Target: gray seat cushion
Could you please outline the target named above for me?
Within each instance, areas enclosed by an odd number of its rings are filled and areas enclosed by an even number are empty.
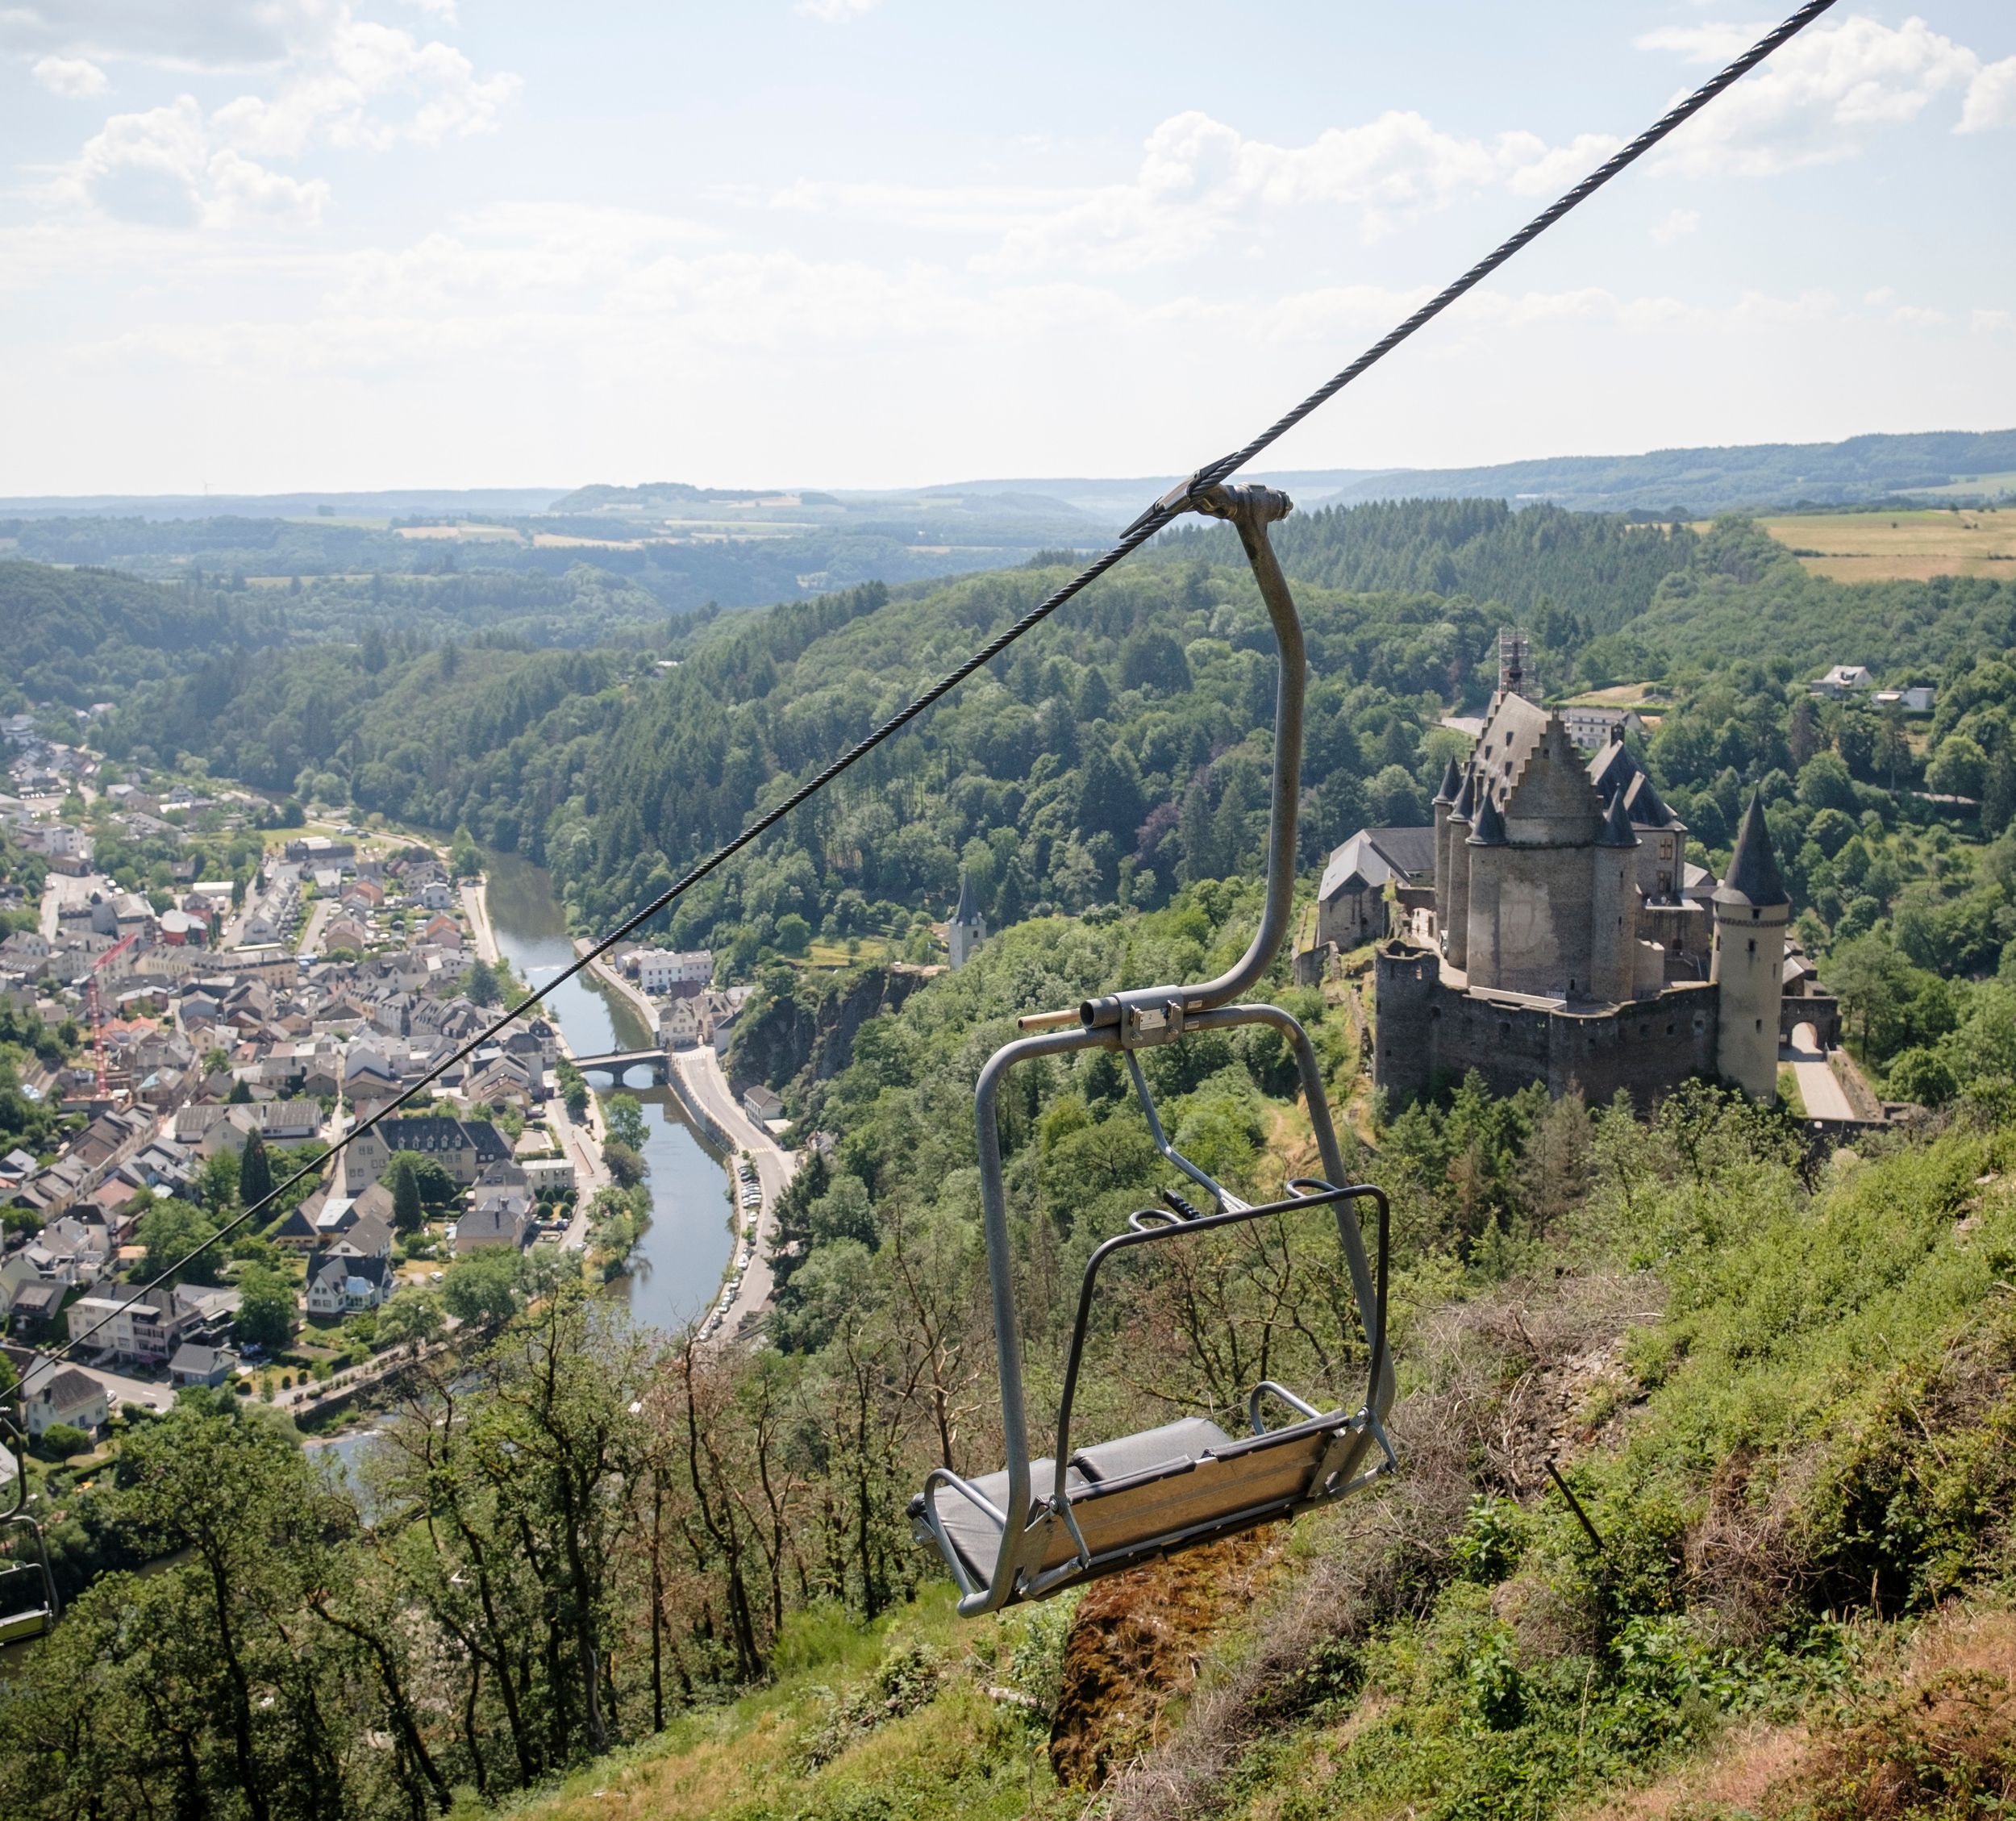
[[[1145,1473],[1175,1470],[1231,1444],[1231,1438],[1216,1424],[1203,1419],[1189,1419],[1074,1452],[1067,1470],[1066,1486],[1073,1498],[1098,1484]],[[940,1523],[970,1572],[982,1581],[992,1575],[999,1550],[1002,1533],[993,1520],[955,1488],[940,1486],[931,1494]],[[1055,1457],[1042,1457],[1031,1464],[1030,1510],[1023,1520],[1025,1523],[1041,1509],[1054,1484]],[[1009,1477],[1005,1469],[973,1480],[973,1487],[998,1509],[1005,1509]]]

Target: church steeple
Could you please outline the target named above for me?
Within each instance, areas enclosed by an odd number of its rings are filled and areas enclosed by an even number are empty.
[[[955,910],[947,926],[948,948],[951,966],[956,970],[963,966],[974,948],[985,940],[986,934],[985,918],[978,906],[969,875],[962,870],[960,894]]]

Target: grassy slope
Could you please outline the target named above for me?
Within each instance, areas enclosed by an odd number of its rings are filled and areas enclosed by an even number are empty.
[[[1542,1815],[1596,1806],[1659,1815],[1690,1805],[1783,1814],[1959,1813],[2016,1773],[2016,1631],[1985,1616],[1922,1619],[1956,1597],[1993,1605],[2009,1571],[2015,1355],[2016,1130],[1955,1131],[1872,1161],[1839,1158],[1813,1189],[1755,1132],[1731,1123],[1610,1156],[1563,1252],[1585,1268],[1451,1301],[1409,1324],[1406,1481],[1297,1528],[1256,1610],[1229,1598],[1197,1696],[1132,1732],[1157,1744],[1107,1791],[1117,1815]],[[524,1807],[540,1821],[634,1816],[975,1816],[1079,1812],[1084,1798],[1051,1777],[1041,1711],[1053,1702],[1064,1626],[1059,1607],[968,1623],[953,1618],[942,1590],[868,1632],[830,1616],[799,1621],[781,1680],[731,1707],[681,1718],[663,1736]],[[1606,1544],[1598,1558],[1540,1473],[1545,1452],[1559,1450]],[[1504,1495],[1464,1506],[1476,1486]]]

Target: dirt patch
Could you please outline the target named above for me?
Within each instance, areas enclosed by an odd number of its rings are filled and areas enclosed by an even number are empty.
[[[1066,1641],[1061,1691],[1055,1712],[1050,1746],[1052,1768],[1065,1785],[1098,1790],[1114,1771],[1159,1741],[1167,1708],[1194,1686],[1203,1652],[1215,1628],[1251,1604],[1282,1553],[1285,1527],[1276,1524],[1097,1582],[1081,1600]]]

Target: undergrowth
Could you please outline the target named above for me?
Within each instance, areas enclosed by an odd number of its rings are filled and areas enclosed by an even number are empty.
[[[1694,1131],[1663,1167],[1617,1167],[1598,1178],[1551,1263],[1498,1286],[1453,1277],[1449,1300],[1410,1315],[1402,1481],[1301,1527],[1264,1611],[1233,1601],[1181,1723],[1090,1800],[1096,1815],[1531,1821],[1628,1802],[1630,1792],[1759,1734],[1798,1740],[1795,1773],[1739,1803],[1664,1804],[1643,1811],[1872,1821],[1997,1814],[2016,1792],[2016,1623],[2008,1662],[1978,1654],[1924,1673],[1898,1669],[1914,1627],[2016,1594],[2010,1512],[2016,1485],[2016,1132],[1964,1126],[1816,1169],[1760,1122],[1742,1131]],[[542,1819],[718,1815],[748,1821],[1088,1813],[1086,1793],[1058,1787],[1046,1754],[1070,1618],[1063,1605],[962,1623],[940,1590],[865,1632],[833,1611],[791,1621],[776,1684],[714,1714],[689,1716],[621,1765],[537,1807]],[[1599,1544],[1540,1469],[1555,1456]]]

